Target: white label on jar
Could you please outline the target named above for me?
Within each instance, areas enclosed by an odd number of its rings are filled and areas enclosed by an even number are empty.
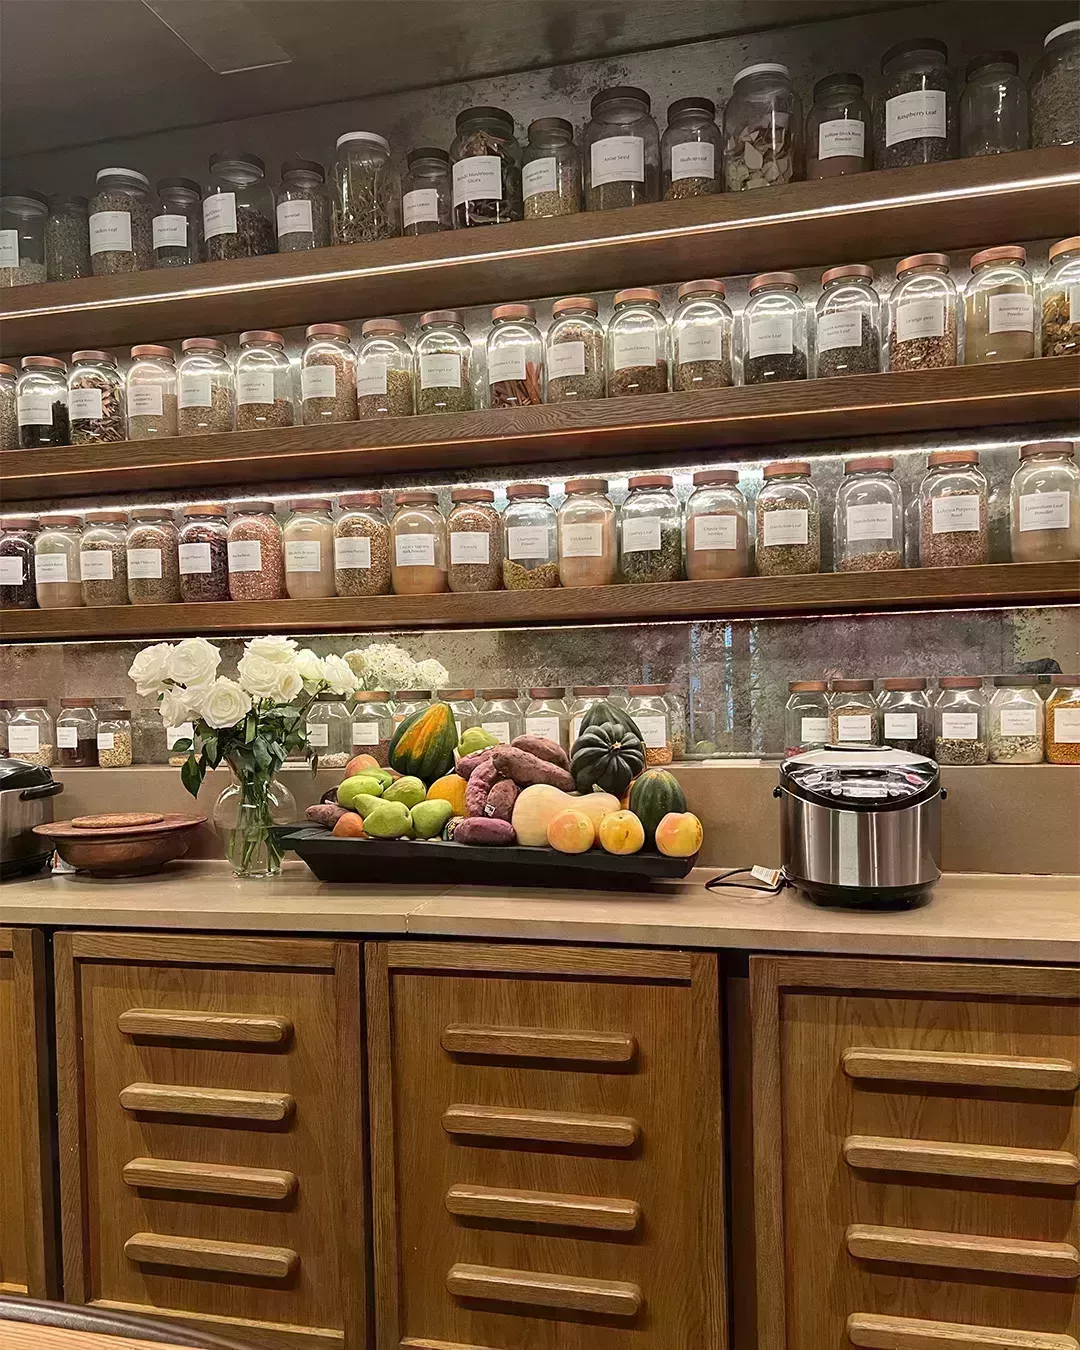
[[[321,545],[319,540],[291,540],[285,542],[285,572],[314,573],[321,571]]]
[[[421,388],[460,388],[462,383],[461,360],[460,353],[455,352],[421,353],[420,365]]]
[[[942,90],[925,89],[894,96],[886,101],[886,145],[890,147],[898,143],[914,139],[929,137],[945,138],[947,133],[946,112],[946,93]]]
[[[1070,525],[1070,493],[1065,491],[1027,493],[1020,497],[1019,528],[1021,532],[1045,530],[1068,529]]]
[[[366,357],[357,367],[356,390],[359,397],[380,396],[387,394],[387,372],[388,356],[375,354]]]
[[[10,724],[8,728],[8,741],[9,751],[15,755],[22,753],[38,753],[40,746],[39,727],[35,725],[20,725]]]
[[[999,723],[1001,736],[1022,736],[1033,737],[1037,735],[1037,710],[1033,707],[1018,707],[1014,708],[1004,707],[999,710]]]
[[[693,551],[716,550],[735,550],[738,546],[738,518],[734,515],[699,515],[693,517]]]
[[[108,251],[132,252],[132,244],[131,215],[126,211],[106,211],[92,213],[89,218],[90,254]]]
[[[547,560],[549,550],[547,528],[542,526],[510,526],[507,531],[507,547],[508,557],[512,560],[524,559],[529,560]]]
[[[622,547],[624,553],[659,550],[661,534],[659,518],[644,518],[624,518],[622,525]]]
[[[33,390],[20,393],[17,399],[19,425],[52,426],[53,401],[61,401],[59,394],[55,395],[45,390]]]
[[[1080,283],[1073,284],[1068,287],[1069,311],[1069,320],[1070,324],[1075,324],[1080,323]]]
[[[161,579],[163,574],[162,565],[162,550],[155,548],[128,548],[127,553],[128,577],[134,579]]]
[[[208,239],[217,235],[237,233],[236,195],[232,192],[213,193],[203,201],[203,218],[204,236]]]
[[[179,575],[209,574],[212,570],[211,561],[211,547],[209,543],[181,543],[178,550],[179,556]]]
[[[306,723],[306,736],[309,745],[316,748],[328,746],[328,725],[324,723],[310,722]]]
[[[328,364],[305,366],[301,371],[301,388],[303,400],[324,397],[332,398],[336,396],[336,367]]]
[[[847,536],[849,540],[886,540],[892,538],[894,531],[894,518],[893,507],[887,503],[849,506],[846,511],[847,523]]]
[[[918,738],[918,716],[914,713],[905,713],[885,712],[884,717],[884,736],[886,740],[913,740]]]
[[[564,377],[584,376],[586,372],[585,343],[580,340],[556,342],[548,350],[548,380]]]
[[[842,715],[837,718],[837,732],[838,740],[842,742],[870,742],[873,738],[873,717],[869,714],[863,715]]]
[[[540,193],[557,191],[557,166],[555,156],[536,159],[523,166],[522,175],[523,199],[528,199]]]
[[[508,721],[500,721],[496,722],[481,722],[482,729],[489,734],[496,737],[499,742],[504,743],[509,743],[510,737],[510,727]]]
[[[526,377],[525,349],[520,346],[507,346],[490,351],[488,358],[488,383],[493,384],[506,381],[524,381]]]
[[[635,136],[613,136],[592,143],[590,161],[591,166],[590,183],[594,187],[611,182],[644,182],[644,143],[642,138]]]
[[[300,199],[280,202],[276,207],[277,231],[279,238],[284,235],[295,233],[313,233],[312,201]]]
[[[56,726],[56,743],[59,748],[73,749],[78,747],[78,729],[75,725]]]
[[[434,188],[424,188],[411,191],[403,195],[403,224],[405,228],[421,222],[438,222],[439,192]]]
[[[338,538],[334,540],[335,556],[335,567],[341,570],[352,569],[367,570],[371,569],[371,540],[368,536]]]
[[[173,247],[187,248],[188,239],[188,221],[183,214],[162,214],[154,217],[152,223],[152,240],[154,248]]]
[[[63,552],[40,554],[35,557],[35,577],[37,582],[52,583],[65,583],[70,581],[67,554]]]
[[[171,727],[166,727],[165,731],[168,750],[174,749],[178,741],[185,740],[194,740],[194,728],[193,723],[187,722]]]
[[[1080,743],[1080,708],[1070,708],[1058,707],[1054,709],[1053,724],[1053,744],[1073,744]]]
[[[693,177],[711,178],[715,176],[715,147],[709,142],[686,142],[671,146],[671,177],[673,181]]]
[[[128,410],[129,416],[146,416],[159,417],[163,416],[163,396],[161,387],[157,385],[143,384],[131,384],[128,389]]]
[[[643,743],[648,748],[664,748],[667,742],[667,718],[662,714],[638,714],[633,719],[641,733]]]
[[[114,578],[113,554],[111,549],[88,549],[81,552],[80,557],[80,574],[82,580],[103,580],[110,581]]]
[[[579,736],[581,724],[584,714],[573,717],[571,723],[570,738],[571,747]]]
[[[395,553],[396,565],[400,567],[421,566],[435,567],[436,536],[432,534],[418,534],[399,535],[395,541]]]
[[[804,508],[791,508],[764,512],[764,546],[807,545],[809,540],[808,519],[808,510]]]
[[[380,739],[378,723],[374,720],[365,721],[352,723],[352,742],[353,746],[366,745],[377,745]]]
[[[233,573],[248,572],[257,572],[262,570],[261,553],[261,540],[247,540],[227,541],[228,570]]]
[[[551,741],[556,744],[560,744],[560,724],[557,716],[526,716],[525,721],[525,735],[542,738]]]
[[[801,719],[801,727],[800,736],[802,744],[826,744],[829,738],[828,729],[828,719],[824,717],[805,717]]]
[[[98,750],[111,750],[115,748],[115,733],[109,732],[99,731],[96,738]]]
[[[503,196],[501,158],[497,155],[470,156],[453,164],[453,201],[455,206],[478,200],[501,200]]]
[[[896,339],[901,342],[929,338],[943,338],[945,331],[945,302],[942,296],[925,296],[902,300],[898,308],[896,319]]]
[[[567,558],[582,557],[603,557],[603,526],[599,523],[566,524],[560,532],[560,548],[562,556]]]
[[[17,229],[2,229],[0,233],[0,267],[7,268],[17,268],[19,264],[19,233]]]
[[[817,345],[819,353],[836,349],[861,346],[862,337],[862,318],[861,313],[841,312],[822,314],[817,323]]]
[[[629,368],[655,366],[657,362],[657,337],[655,331],[639,331],[641,332],[615,333],[613,341],[613,355],[614,367],[616,371]]]
[[[750,357],[792,354],[794,348],[793,341],[794,321],[791,315],[760,312],[751,315],[749,339]]]
[[[691,325],[679,332],[677,340],[677,364],[683,364],[696,361],[718,361],[722,359],[722,333],[717,325]]]
[[[179,375],[178,400],[178,408],[212,408],[212,400],[211,373],[186,371]]]
[[[0,558],[0,585],[6,586],[21,585],[24,580],[24,559],[19,556],[5,556]]]
[[[863,158],[865,154],[865,125],[861,120],[841,118],[827,120],[820,123],[818,133],[818,160],[841,157]]]
[[[972,531],[978,531],[980,527],[980,499],[976,493],[935,498],[932,503],[932,534],[939,534]]]
[[[259,404],[264,405],[271,405],[275,402],[274,389],[274,371],[254,368],[245,368],[236,372],[237,403],[241,405]]]
[[[978,740],[978,713],[958,713],[943,711],[941,715],[941,737],[947,739],[970,740]]]
[[[993,334],[1001,332],[1034,332],[1034,298],[1030,295],[1013,293],[1009,294],[993,295],[989,296],[989,332]]]
[[[490,560],[490,537],[485,531],[451,531],[450,536],[450,564],[488,564]]]
[[[102,390],[95,388],[76,388],[69,391],[69,415],[72,420],[101,420],[103,416],[103,395]]]

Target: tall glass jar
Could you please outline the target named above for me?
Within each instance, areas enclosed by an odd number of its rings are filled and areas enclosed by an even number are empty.
[[[424,709],[431,703],[431,690],[398,690],[394,692],[393,711],[393,721],[396,728],[408,717]]]
[[[668,713],[673,755],[675,762],[687,758],[687,715],[686,702],[677,685],[669,684],[664,686],[664,700]]]
[[[7,610],[37,608],[34,560],[34,541],[38,526],[37,518],[30,516],[11,516],[0,519],[0,609]]]
[[[829,701],[829,744],[879,744],[881,740],[879,711],[874,695],[874,683],[872,679],[836,679],[831,682]]]
[[[951,159],[955,155],[956,123],[955,94],[946,45],[937,39],[919,38],[898,43],[885,52],[881,61],[883,87],[874,104],[874,167],[880,169],[931,163]]]
[[[127,550],[127,536],[128,516],[123,510],[102,510],[87,512],[80,542],[80,573],[83,605],[94,607],[128,604]]]
[[[351,728],[352,750],[354,754],[368,754],[375,758],[378,764],[385,767],[388,762],[389,745],[392,739],[395,725],[388,691],[360,691],[354,697]]]
[[[447,519],[449,566],[448,571],[448,585],[451,592],[476,592],[502,589],[503,560],[501,520],[494,504],[494,491],[481,487],[455,488],[451,494],[452,508]]]
[[[364,321],[361,330],[361,340],[357,350],[356,384],[357,388],[357,415],[359,419],[390,416],[412,416],[415,411],[414,380],[415,376],[413,353],[405,334],[404,326],[397,320],[388,318],[375,318]]]
[[[12,700],[10,717],[7,726],[8,752],[11,757],[43,767],[52,767],[55,761],[55,735],[54,724],[44,699],[38,698]]]
[[[367,243],[400,236],[400,181],[392,162],[389,141],[374,132],[355,131],[342,134],[336,141],[337,157],[333,172],[333,237],[336,244]]]
[[[1044,762],[1044,704],[1038,689],[1038,676],[1007,675],[994,677],[994,691],[989,703],[988,714],[989,728],[988,733],[989,759],[991,763],[1011,764],[1030,764]]]
[[[534,120],[528,127],[528,139],[523,156],[522,179],[525,219],[551,218],[580,212],[582,208],[582,182],[581,159],[575,144],[572,124],[564,119],[553,117]]]
[[[552,304],[552,321],[546,333],[546,402],[553,403],[572,400],[601,398],[605,396],[605,337],[603,324],[599,321],[596,301],[589,297],[565,297]]]
[[[515,137],[514,122],[510,114],[498,107],[482,106],[461,111],[456,118],[456,134],[451,148],[454,226],[458,228],[496,224],[523,218],[521,150]]]
[[[486,347],[488,392],[489,406],[493,408],[537,405],[543,401],[543,342],[536,324],[534,307],[528,304],[501,304],[491,310],[492,326],[488,333]]]
[[[716,122],[716,106],[712,100],[701,97],[688,97],[675,100],[667,109],[667,125],[661,140],[661,164],[665,200],[716,194],[722,190],[722,137]]]
[[[821,748],[829,743],[829,707],[826,682],[821,680],[789,682],[789,698],[785,707],[785,755],[790,756]]]
[[[1029,141],[1028,98],[1026,85],[1019,75],[1019,57],[1012,51],[990,51],[969,60],[965,73],[965,84],[960,101],[960,156],[967,158],[1027,149]]]
[[[420,315],[420,332],[415,348],[417,368],[416,407],[420,414],[471,411],[474,406],[471,376],[472,345],[465,331],[463,316],[456,310],[436,310]]]
[[[947,254],[925,253],[902,258],[896,265],[896,281],[889,295],[888,369],[893,372],[921,369],[943,368],[956,365],[958,358],[957,319],[957,291],[949,272],[950,263]]]
[[[181,596],[179,581],[178,534],[171,509],[155,507],[142,507],[133,509],[127,536],[128,599],[132,605],[143,605],[180,602]]]
[[[922,677],[892,677],[882,680],[882,691],[878,699],[882,725],[882,742],[911,753],[933,758],[935,749],[934,715],[927,689],[927,680]]]
[[[565,687],[535,687],[528,690],[529,698],[524,711],[524,735],[547,739],[569,753],[569,714],[565,699]]]
[[[281,164],[281,182],[276,194],[276,223],[278,252],[309,251],[331,245],[331,211],[329,190],[326,185],[324,168],[319,162],[295,156]]]
[[[396,594],[436,594],[448,591],[446,522],[439,510],[437,494],[433,491],[413,490],[396,493],[395,499],[396,509],[390,523],[391,543],[391,574],[393,590]]]
[[[608,484],[604,479],[575,479],[565,483],[565,499],[558,513],[559,575],[561,586],[573,588],[615,584],[618,574],[616,510],[607,494]]]
[[[620,579],[627,584],[680,580],[682,576],[683,519],[681,506],[674,492],[672,475],[664,474],[632,476],[628,481],[629,492],[618,513],[620,570]]]
[[[186,505],[182,512],[183,522],[178,537],[178,553],[180,598],[185,603],[229,601],[228,538],[227,510],[223,503],[204,502]]]
[[[989,563],[988,482],[979,467],[978,453],[973,450],[935,451],[928,457],[927,470],[920,487],[919,506],[920,530],[920,567],[952,567]]]
[[[200,435],[233,431],[236,423],[234,376],[224,342],[213,338],[187,338],[181,344],[181,358],[177,368],[178,431],[181,436]]]
[[[317,425],[355,420],[357,416],[356,361],[347,326],[334,323],[315,323],[306,328],[306,344],[301,360],[301,385],[303,425]]]
[[[330,498],[308,497],[291,500],[290,506],[291,513],[284,526],[282,534],[284,547],[285,583],[287,595],[294,599],[332,598],[336,593],[335,568],[334,526],[331,514],[332,502]]]
[[[584,130],[583,143],[586,206],[589,211],[612,209],[660,200],[660,138],[657,126],[650,112],[651,100],[644,90],[629,85],[602,89],[591,99],[591,119]]]
[[[1040,285],[1040,302],[1042,313],[1042,329],[1041,350],[1043,357],[1070,354],[1080,350],[1080,236],[1074,236],[1054,243],[1048,253],[1049,265]]]
[[[662,311],[659,292],[651,288],[628,288],[614,295],[614,312],[607,331],[607,392],[609,397],[668,392],[668,326]]]
[[[56,765],[60,768],[97,767],[97,719],[92,698],[74,698],[61,698],[60,703],[61,711],[55,722]]]
[[[493,688],[481,690],[481,700],[478,712],[480,727],[489,734],[496,737],[500,743],[508,744],[524,733],[524,720],[517,698],[517,690],[513,688]]]
[[[203,248],[201,188],[195,180],[181,177],[159,179],[157,185],[157,207],[152,220],[152,238],[155,268],[171,268],[191,265],[201,261]]]
[[[238,153],[216,153],[209,157],[209,181],[203,200],[203,230],[206,258],[212,261],[267,255],[276,252],[275,208],[272,190],[265,180],[265,164],[260,156],[247,151]]]
[[[69,417],[72,445],[78,445],[120,442],[127,439],[124,380],[113,357],[105,351],[83,350],[72,353],[72,367],[67,376]]]
[[[671,722],[665,696],[666,685],[639,685],[629,687],[628,715],[634,720],[640,730],[645,750],[646,766],[653,767],[671,764],[674,759]]]
[[[989,753],[986,703],[982,691],[982,681],[977,677],[958,677],[943,677],[939,682],[941,691],[935,704],[935,759],[942,765],[982,765],[988,761]]]
[[[408,152],[406,173],[402,183],[402,235],[409,237],[446,231],[453,229],[453,196],[449,153],[437,147],[419,147]]]
[[[70,427],[65,363],[61,359],[45,356],[23,357],[17,388],[17,409],[20,448],[28,449],[70,445]]]
[[[143,440],[178,435],[178,410],[177,377],[174,355],[170,348],[152,344],[140,344],[131,348],[131,360],[126,379],[127,427],[129,440]]]
[[[335,594],[342,597],[389,594],[391,587],[390,549],[390,530],[381,508],[381,495],[377,490],[344,495],[339,500],[341,512],[334,525]]]
[[[1032,146],[1071,145],[1080,143],[1080,102],[1076,97],[1077,80],[1080,75],[1080,20],[1073,19],[1051,30],[1045,37],[1043,52],[1029,79]]]
[[[34,541],[34,569],[37,605],[43,609],[78,607],[83,605],[80,565],[80,545],[82,521],[78,515],[59,513],[40,516],[40,529]]]
[[[502,518],[503,534],[503,586],[508,590],[525,590],[551,588],[559,586],[557,515],[549,500],[549,489],[545,483],[517,483],[507,487],[508,504]]]
[[[729,192],[786,184],[802,176],[802,145],[803,113],[801,101],[793,87],[787,66],[775,63],[758,63],[743,68],[734,77],[731,96],[725,107],[723,119],[725,185]]]
[[[337,694],[324,692],[317,695],[315,701],[308,708],[305,727],[308,744],[317,752],[319,768],[344,768],[352,756],[352,729],[353,715],[345,701]]]
[[[19,429],[17,395],[18,374],[15,368],[7,364],[0,364],[0,452],[19,448]]]
[[[475,702],[476,690],[472,688],[439,690],[440,697],[450,708],[454,718],[457,741],[459,745],[466,730],[479,726],[479,711]]]
[[[811,467],[808,461],[785,461],[766,465],[763,470],[764,482],[756,502],[756,562],[758,576],[780,576],[816,573],[821,571],[820,534],[820,501],[817,489],[811,480]]]
[[[691,581],[724,579],[749,575],[749,559],[746,499],[739,487],[739,473],[733,469],[698,471],[693,477],[693,491],[686,505],[686,577]]]
[[[692,391],[730,386],[734,383],[733,332],[733,316],[727,304],[724,283],[718,280],[706,279],[683,283],[677,291],[678,305],[671,319],[672,386],[675,391]]]
[[[98,713],[96,736],[97,763],[100,768],[129,768],[133,761],[133,733],[130,709],[123,708],[101,708]]]
[[[836,495],[834,525],[835,571],[880,571],[901,569],[904,564],[904,512],[901,485],[894,476],[895,460],[889,456],[869,456],[846,461],[844,476]]]
[[[1019,464],[1011,480],[1010,505],[1011,554],[1013,562],[1075,561],[1080,558],[1080,469],[1075,462],[1073,442],[1067,441],[1050,441],[1024,445],[1019,452]]]
[[[238,430],[290,427],[294,424],[294,405],[292,368],[281,333],[265,330],[251,330],[240,334],[240,348],[235,364],[236,424]]]
[[[609,700],[612,689],[608,686],[575,686],[570,690],[569,713],[570,723],[569,740],[571,750],[580,732],[581,723],[586,713],[598,702]]]
[[[230,599],[236,601],[280,599],[285,597],[283,548],[281,529],[274,514],[274,502],[263,500],[246,500],[234,503],[227,539]]]
[[[95,192],[89,203],[89,244],[93,276],[110,275],[151,269],[154,265],[152,218],[154,211],[149,192],[149,180],[139,172],[124,168],[105,168],[97,172]]]
[[[873,282],[873,268],[864,264],[851,264],[828,269],[821,277],[822,291],[816,306],[815,378],[826,378],[850,374],[875,373],[880,370],[881,303]]]
[[[792,272],[774,272],[756,275],[750,282],[749,298],[742,315],[743,361],[743,380],[746,385],[770,382],[806,379],[808,371],[807,308],[798,293],[798,280]]]
[[[965,364],[991,363],[1032,358],[1036,355],[1035,322],[1035,283],[1027,267],[1026,251],[1021,245],[991,247],[976,253],[971,260],[972,274],[965,289]]]
[[[1052,692],[1045,705],[1046,731],[1046,757],[1050,763],[1065,764],[1080,764],[1080,674],[1056,674],[1051,677]]]
[[[864,97],[864,82],[858,74],[840,73],[828,76],[814,84],[813,104],[807,118],[806,135],[806,179],[811,181],[866,172],[872,167],[871,111]]]
[[[0,287],[11,287],[44,282],[47,278],[45,237],[48,207],[48,198],[34,191],[18,194],[0,194]]]
[[[89,245],[89,200],[81,195],[55,194],[49,198],[49,214],[46,226],[46,252],[47,280],[62,281],[92,276],[92,269]]]

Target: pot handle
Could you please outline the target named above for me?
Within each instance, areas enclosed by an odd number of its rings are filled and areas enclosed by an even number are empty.
[[[20,800],[26,801],[52,797],[63,791],[63,783],[54,780],[49,782],[25,788],[20,794]]]

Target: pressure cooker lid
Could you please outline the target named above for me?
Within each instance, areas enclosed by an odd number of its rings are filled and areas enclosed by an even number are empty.
[[[932,759],[887,747],[831,745],[784,760],[780,770],[780,786],[797,796],[820,805],[859,810],[885,810],[914,806],[939,792],[939,773],[937,764]]]
[[[16,758],[0,757],[0,791],[19,790],[52,782],[52,775],[48,768],[27,763]]]

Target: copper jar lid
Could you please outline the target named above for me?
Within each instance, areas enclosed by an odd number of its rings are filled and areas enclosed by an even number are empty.
[[[154,344],[139,344],[131,348],[130,355],[132,359],[151,358],[164,358],[171,361],[175,359],[173,350],[166,346]]]
[[[1028,675],[1019,674],[1017,675],[998,675],[994,677],[992,682],[995,688],[1006,688],[1010,687],[1029,688],[1037,687],[1040,682],[1040,677],[1032,674]]]
[[[161,507],[142,507],[131,510],[131,520],[140,521],[171,520],[173,515],[172,510]]]
[[[565,491],[567,495],[583,493],[606,493],[608,489],[608,480],[597,478],[580,478],[582,479],[567,480],[565,484]]]
[[[892,692],[901,691],[911,692],[924,691],[927,687],[927,681],[925,677],[891,677],[883,680],[882,684],[883,690]]]
[[[417,689],[413,690],[397,690],[394,695],[395,700],[417,700],[431,697],[431,690],[425,689]]]
[[[715,279],[703,279],[685,282],[678,288],[677,299],[680,301],[688,296],[695,294],[707,293],[717,295],[722,299],[726,297],[726,288],[722,281]]]
[[[1055,687],[1080,687],[1080,675],[1069,674],[1065,673],[1056,673],[1051,676],[1051,685]]]
[[[226,349],[225,343],[216,338],[200,337],[195,337],[182,340],[181,345],[182,354],[191,351],[201,351],[225,353]]]
[[[292,511],[319,510],[328,512],[332,510],[333,502],[331,498],[311,496],[290,499],[288,508]]]
[[[633,696],[646,695],[661,695],[665,693],[667,686],[663,685],[639,685],[637,686],[628,686],[628,693]]]
[[[554,687],[546,688],[538,687],[527,690],[531,698],[537,700],[542,700],[554,698],[562,698],[565,693],[565,687]]]
[[[833,679],[830,684],[833,692],[872,692],[874,683],[872,679]]]
[[[525,497],[542,497],[546,498],[551,494],[547,484],[537,483],[518,483],[509,486],[506,490],[508,499],[515,499]]]
[[[84,697],[65,697],[60,699],[60,704],[61,708],[89,708],[94,706],[95,702],[94,698]]]
[[[891,472],[895,466],[895,459],[890,456],[867,456],[853,459],[845,462],[845,473],[872,472]]]
[[[381,494],[377,491],[363,491],[344,495],[339,498],[339,503],[342,508],[350,509],[356,507],[381,507]]]
[[[794,287],[797,291],[798,285],[798,280],[794,273],[780,271],[759,274],[752,278],[749,285],[749,291],[751,295],[757,290],[769,286],[777,285]]]
[[[535,309],[531,304],[521,303],[508,303],[495,306],[491,311],[491,317],[492,321],[503,320],[524,320],[535,321]]]
[[[944,689],[980,689],[983,681],[980,677],[955,676],[953,677],[944,677],[939,680],[940,687]]]
[[[839,280],[860,278],[872,281],[874,276],[873,268],[865,264],[851,264],[833,267],[822,273],[821,282],[823,286]]]
[[[811,472],[810,462],[805,461],[784,461],[767,464],[763,467],[763,477],[767,479],[777,477],[802,476],[809,476]]]
[[[76,362],[83,360],[94,360],[106,362],[113,362],[113,359],[107,352],[99,350],[80,350],[72,353],[71,361]]]
[[[590,312],[594,317],[598,312],[598,304],[592,297],[575,296],[562,298],[554,302],[552,306],[552,317],[571,310],[584,310]]]
[[[645,287],[636,287],[621,290],[615,294],[614,299],[615,306],[628,302],[645,302],[659,304],[661,300],[660,293],[656,289]]]
[[[11,516],[0,519],[0,530],[18,530],[29,531],[35,529],[38,523],[37,517],[29,516]]]
[[[366,337],[370,335],[391,335],[401,337],[405,335],[405,327],[400,321],[390,318],[373,318],[365,321],[361,327],[361,336]]]
[[[443,701],[457,701],[470,700],[474,698],[476,691],[472,688],[465,689],[444,689],[439,691]]]
[[[128,514],[122,510],[108,509],[87,512],[85,519],[87,524],[128,524]]]
[[[394,499],[396,505],[424,504],[428,505],[437,504],[437,493],[429,490],[409,490],[397,492]]]
[[[576,686],[571,689],[572,694],[576,697],[603,696],[610,694],[610,686]]]
[[[0,376],[13,377],[17,377],[17,370],[13,367],[5,363],[0,363]]]
[[[911,255],[902,259],[897,263],[895,271],[897,276],[912,269],[923,266],[935,266],[947,268],[951,265],[947,254],[930,252]]]
[[[461,312],[450,309],[425,312],[420,317],[420,326],[424,327],[439,323],[447,323],[464,326],[464,321]]]
[[[251,343],[264,343],[284,346],[284,339],[281,334],[268,330],[251,330],[240,333],[239,341],[242,346]]]
[[[667,474],[651,474],[632,477],[627,480],[629,489],[646,488],[670,488],[674,485],[672,476]]]
[[[1022,460],[1041,453],[1050,453],[1070,457],[1074,456],[1075,448],[1072,441],[1047,441],[1023,445],[1019,451],[1019,458]]]
[[[224,517],[227,513],[227,509],[224,503],[207,502],[190,504],[183,507],[182,514],[184,518],[219,517]]]
[[[927,463],[928,467],[936,467],[944,465],[978,465],[979,457],[975,450],[953,450],[932,452],[928,457]]]
[[[347,326],[335,323],[316,323],[306,327],[305,334],[306,338],[333,337],[348,342],[350,338],[350,332]]]
[[[452,489],[451,498],[452,503],[469,502],[493,502],[496,494],[490,489],[479,487],[464,487]]]
[[[1027,260],[1026,249],[1018,245],[1010,245],[1006,246],[995,246],[979,251],[970,258],[970,265],[972,269],[985,263],[1000,261],[1010,261],[1025,265]]]
[[[251,499],[238,501],[233,504],[234,514],[273,514],[275,509],[273,502],[268,500]]]
[[[480,691],[482,698],[488,701],[512,699],[516,699],[518,692],[516,688],[500,688],[484,689]]]
[[[41,515],[40,520],[41,526],[45,528],[58,527],[79,527],[82,523],[81,517],[75,514],[61,513]]]
[[[21,365],[23,370],[33,370],[37,369],[66,371],[65,362],[57,358],[46,356],[27,356],[22,359]]]
[[[1058,256],[1063,253],[1080,250],[1080,236],[1073,236],[1061,240],[1051,246],[1048,252],[1048,260],[1052,262]]]
[[[692,482],[694,486],[725,485],[737,485],[739,481],[739,474],[737,470],[731,469],[717,469],[696,472],[693,476]]]
[[[795,681],[789,683],[789,692],[793,693],[804,692],[825,692],[827,689],[827,682],[822,680],[810,680],[806,681]]]
[[[390,697],[389,691],[357,691],[353,697],[355,702],[359,703],[382,702],[388,701]]]

